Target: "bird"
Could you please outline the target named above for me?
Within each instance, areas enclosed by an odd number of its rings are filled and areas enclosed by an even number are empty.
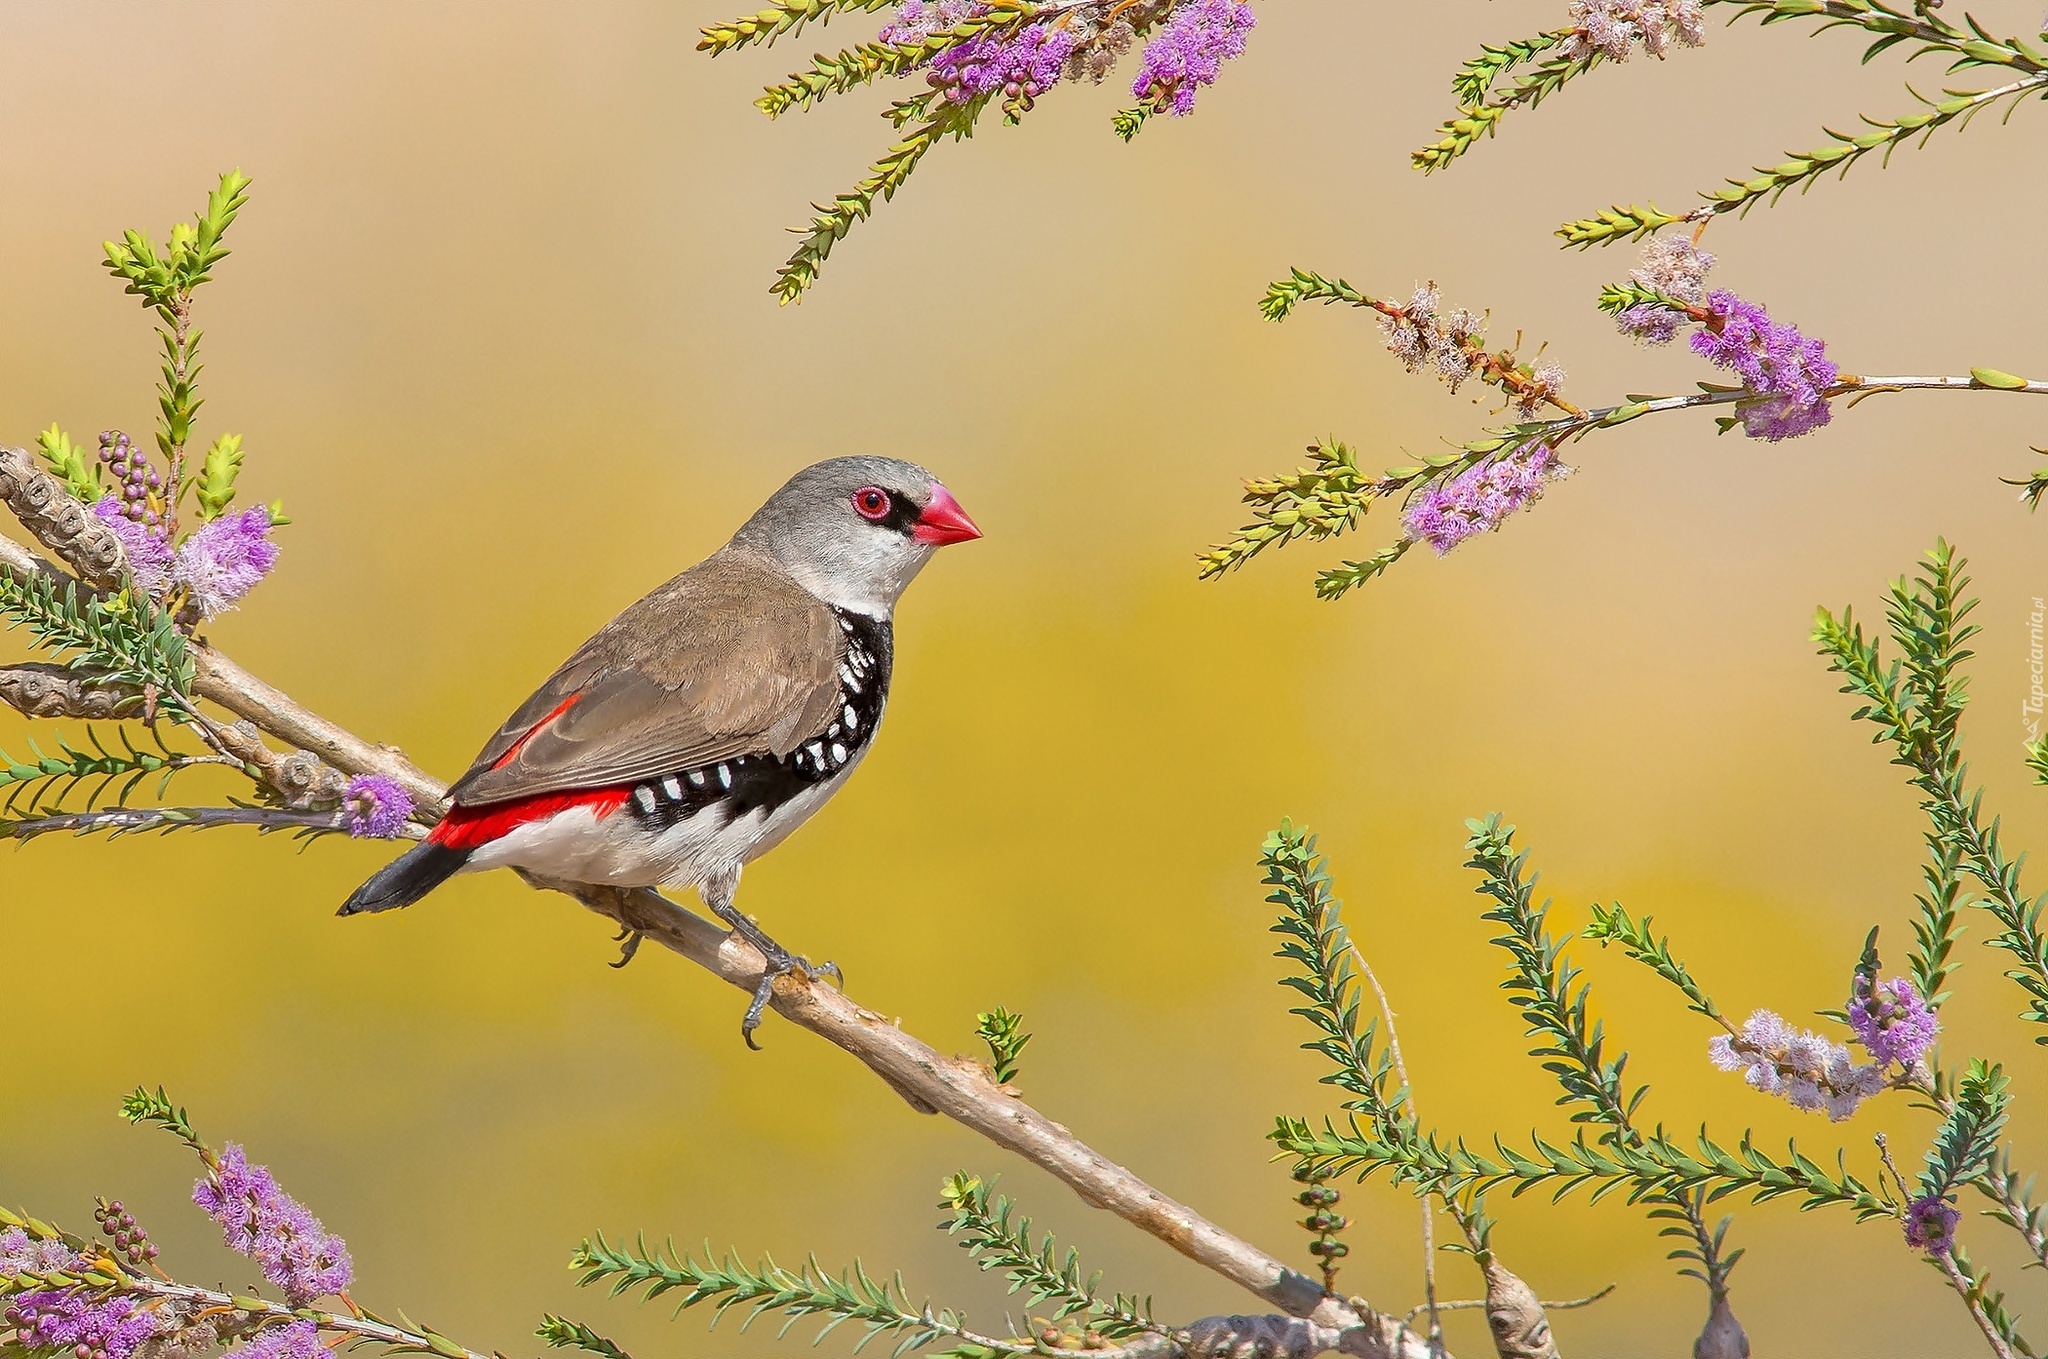
[[[772,940],[733,904],[743,868],[782,842],[842,788],[873,745],[887,700],[893,667],[893,608],[939,547],[981,537],[981,530],[933,474],[910,462],[869,455],[823,460],[796,473],[715,552],[628,607],[576,651],[501,726],[449,793],[450,807],[425,839],[369,879],[339,909],[344,917],[411,906],[455,874],[506,867],[555,881],[621,887],[694,887],[707,907],[767,960],[741,1029],[750,1048],[776,978],[793,973],[839,976],[831,963],[814,966]]]

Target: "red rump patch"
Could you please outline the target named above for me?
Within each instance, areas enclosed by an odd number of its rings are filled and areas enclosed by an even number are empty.
[[[520,826],[578,807],[589,807],[599,819],[620,808],[631,794],[630,784],[592,789],[572,789],[540,794],[505,802],[474,807],[455,806],[428,836],[429,841],[453,850],[471,851],[499,838]]]

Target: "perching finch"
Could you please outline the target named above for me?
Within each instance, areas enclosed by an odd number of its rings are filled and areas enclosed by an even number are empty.
[[[809,967],[764,934],[732,904],[742,868],[782,841],[840,788],[868,750],[883,712],[892,670],[892,607],[939,546],[980,537],[979,530],[946,489],[918,465],[884,458],[848,457],[817,463],[794,476],[715,553],[628,608],[580,648],[502,727],[450,792],[452,807],[428,838],[366,882],[340,909],[343,916],[410,905],[457,872],[509,866],[558,880],[620,887],[695,886],[706,904],[769,962],[741,1030],[750,1043],[775,977]]]

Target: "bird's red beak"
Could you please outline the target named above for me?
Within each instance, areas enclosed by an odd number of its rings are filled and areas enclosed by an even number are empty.
[[[912,536],[919,542],[931,545],[943,545],[977,539],[982,533],[964,510],[943,486],[933,482],[930,499],[916,523]]]

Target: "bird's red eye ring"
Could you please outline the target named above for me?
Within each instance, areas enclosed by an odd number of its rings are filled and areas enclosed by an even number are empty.
[[[852,494],[852,503],[857,512],[869,521],[878,521],[885,517],[891,509],[891,499],[888,493],[877,487],[863,487]]]

